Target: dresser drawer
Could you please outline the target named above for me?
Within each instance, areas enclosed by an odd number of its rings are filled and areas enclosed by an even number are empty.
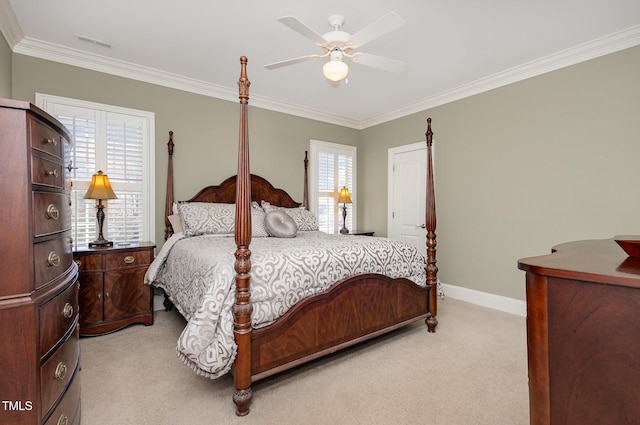
[[[80,423],[80,400],[81,390],[80,380],[76,373],[69,388],[44,425],[76,425]]]
[[[68,143],[68,141],[52,128],[46,124],[37,119],[30,117],[29,121],[30,141],[32,148],[55,156],[63,160],[63,143]]]
[[[109,269],[143,265],[147,265],[151,263],[152,259],[152,250],[146,250],[142,251],[106,254],[106,268]]]
[[[75,373],[79,358],[79,337],[77,329],[67,340],[41,367],[41,400],[42,412],[48,412],[56,400],[60,397],[67,387]]]
[[[70,233],[67,232],[58,238],[33,244],[34,256],[34,266],[35,288],[39,288],[57,277],[65,271],[71,266],[72,258],[72,249],[70,241]]]
[[[33,216],[34,236],[41,236],[67,230],[71,228],[71,222],[70,211],[68,207],[69,197],[67,194],[63,194],[33,191]]]
[[[78,314],[78,290],[77,281],[75,278],[67,289],[46,303],[39,307],[39,319],[40,327],[39,331],[40,351],[40,357],[44,356],[68,332],[71,327],[75,325]]]
[[[58,162],[54,162],[34,155],[32,158],[32,182],[35,184],[45,185],[59,188],[63,188],[66,180],[65,168]]]

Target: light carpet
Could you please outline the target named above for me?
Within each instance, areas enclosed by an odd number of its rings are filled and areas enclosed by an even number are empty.
[[[235,416],[235,406],[232,401],[233,383],[229,375],[214,381],[200,377],[178,359],[175,352],[177,338],[184,326],[184,320],[175,312],[156,311],[154,326],[135,325],[109,335],[81,339],[82,425],[240,424],[247,425],[328,424],[407,425],[524,425],[529,423],[525,318],[448,298],[439,303],[439,325],[435,334],[427,334],[425,322],[419,322],[392,333],[257,383],[253,385],[254,396],[250,414],[242,418]]]

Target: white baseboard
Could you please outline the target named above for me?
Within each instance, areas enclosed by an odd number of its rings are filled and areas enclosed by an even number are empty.
[[[463,287],[442,283],[442,288],[446,297],[447,297],[475,304],[494,309],[524,317],[526,317],[526,301],[511,298],[502,296],[479,291]]]

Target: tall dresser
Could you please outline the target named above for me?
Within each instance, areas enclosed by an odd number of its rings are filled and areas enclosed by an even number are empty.
[[[0,424],[22,424],[71,425],[80,423],[80,381],[78,376],[79,356],[77,267],[72,258],[69,180],[71,136],[57,120],[28,102],[0,99],[0,221],[2,232],[0,243],[0,365],[2,370],[0,381]]]

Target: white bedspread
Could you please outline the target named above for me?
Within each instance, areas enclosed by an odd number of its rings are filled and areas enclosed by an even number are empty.
[[[254,327],[267,324],[275,320],[301,299],[322,292],[341,279],[361,273],[379,273],[393,278],[405,277],[422,286],[426,285],[425,258],[420,251],[402,242],[377,237],[330,235],[319,232],[299,232],[296,238],[277,238],[267,237],[253,238],[251,245],[251,301],[253,305],[252,322]],[[206,235],[187,238],[178,233],[168,240],[146,274],[145,282],[164,289],[173,303],[188,322],[178,341],[177,350],[179,357],[199,374],[212,378],[218,377],[230,371],[237,349],[234,341],[232,307],[234,302],[235,286],[234,253],[236,249],[234,238]]]

